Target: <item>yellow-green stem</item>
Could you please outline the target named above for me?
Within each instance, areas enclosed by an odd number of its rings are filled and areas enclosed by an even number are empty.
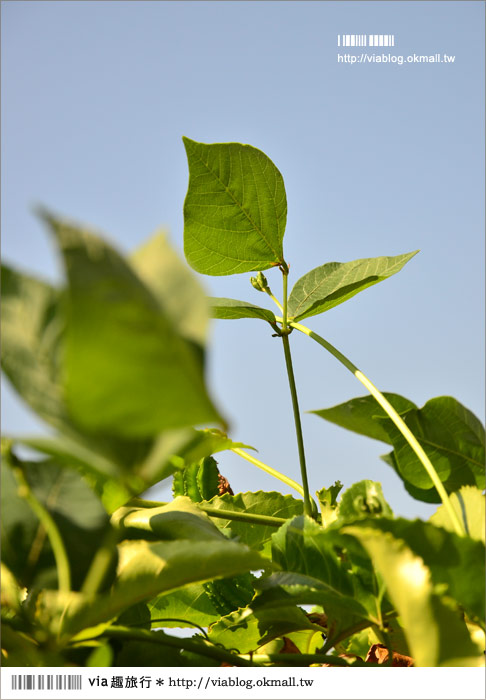
[[[344,355],[326,340],[306,326],[299,323],[290,323],[291,327],[307,335],[325,348],[348,369],[353,373],[357,380],[361,382],[388,415],[406,440],[419,459],[435,487],[458,535],[466,535],[465,529],[452,505],[449,496],[432,463],[426,454],[422,446],[405,422],[374,384]]]
[[[233,452],[262,470],[273,476],[298,492],[304,498],[304,489],[295,481],[257,459],[240,448],[231,448],[232,453]]]
[[[59,591],[68,593],[71,589],[71,579],[69,562],[63,540],[56,524],[50,513],[44,506],[35,496],[32,491],[23,471],[22,467],[19,464],[12,469],[19,485],[19,496],[25,499],[28,504],[38,518],[40,523],[44,528],[51,545],[55,560],[57,570]]]
[[[447,493],[434,467],[420,444],[401,417],[377,388],[356,366],[330,343],[307,327],[299,323],[291,322],[289,325],[310,337],[326,349],[344,365],[367,389],[384,410],[407,441],[419,459],[433,483],[446,509],[457,534],[464,535],[465,530],[454,509]],[[277,321],[283,324],[283,319],[277,318]]]
[[[110,527],[100,547],[96,553],[83,583],[82,592],[87,595],[91,595],[98,592],[112,564],[114,555],[114,547],[118,539],[118,535],[116,531]]]

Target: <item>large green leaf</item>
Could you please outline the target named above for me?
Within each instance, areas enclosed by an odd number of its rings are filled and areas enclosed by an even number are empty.
[[[392,444],[391,439],[382,420],[387,418],[387,414],[372,396],[368,395],[356,398],[330,408],[312,411],[310,412],[328,421],[359,434],[387,443]],[[383,395],[402,418],[407,412],[418,408],[415,404],[402,396],[392,393],[384,392]]]
[[[191,584],[170,593],[161,594],[148,601],[147,606],[149,613],[149,620],[155,620],[153,627],[191,627],[191,623],[205,627],[220,618],[220,613],[214,603],[208,595],[203,584]],[[181,620],[187,620],[186,625]]]
[[[81,630],[99,625],[114,618],[127,608],[137,603],[150,600],[160,593],[172,591],[189,584],[238,575],[251,570],[257,570],[268,564],[259,555],[240,543],[228,540],[222,536],[209,539],[182,539],[168,542],[150,543],[144,541],[128,540],[119,545],[119,562],[117,579],[109,594],[95,597],[77,594],[63,595],[45,591],[36,602],[36,613],[38,622],[49,629],[51,633],[58,634],[62,628],[63,633],[69,635],[75,634]]]
[[[480,621],[484,620],[485,612],[485,552],[483,543],[468,537],[461,537],[440,527],[419,520],[411,521],[401,518],[394,519],[386,518],[374,518],[363,521],[363,527],[389,533],[406,544],[414,554],[421,558],[430,571],[431,581],[434,585],[439,586],[465,610],[470,617],[477,617]]]
[[[452,397],[437,397],[430,400],[420,409],[406,399],[395,394],[384,394],[399,413],[424,449],[449,493],[454,492],[466,484],[484,488],[485,484],[484,466],[485,456],[485,445],[484,428],[474,414]],[[353,431],[392,444],[395,450],[385,458],[403,480],[408,491],[416,498],[430,502],[439,502],[440,498],[422,464],[408,443],[372,396],[354,399],[335,407],[313,412],[323,418]]]
[[[1,279],[1,293],[2,297],[1,310],[2,336],[1,352],[2,368],[20,395],[39,416],[56,427],[64,427],[69,421],[64,404],[60,379],[61,341],[64,329],[64,317],[62,311],[62,295],[60,291],[46,283],[23,274],[2,264]]]
[[[310,622],[302,610],[291,605],[274,608],[262,608],[254,611],[251,606],[224,617],[209,628],[209,637],[213,643],[222,645],[229,649],[237,649],[239,653],[248,653],[269,642],[274,639],[293,631],[302,630],[322,631],[318,626]]]
[[[307,600],[323,606],[335,634],[342,632],[343,626],[347,627],[354,623],[343,616],[342,607],[346,607],[346,603],[338,607],[337,603],[343,596],[347,599],[353,599],[360,604],[360,609],[365,609],[370,618],[376,616],[379,591],[369,559],[363,549],[350,538],[346,538],[332,528],[323,528],[306,516],[297,516],[283,525],[272,537],[272,560],[282,570],[309,577],[325,584],[327,595],[334,597],[328,608],[324,603],[325,598]],[[388,609],[384,605],[383,612]]]
[[[206,514],[202,511],[187,496],[179,496],[165,506],[150,508],[144,508],[122,507],[114,512],[111,519],[113,525],[121,530],[123,538],[138,539],[142,538],[168,541],[179,539],[194,540],[209,540],[216,539],[225,541],[225,537]]]
[[[52,588],[57,587],[57,575],[54,555],[44,527],[23,496],[23,492],[11,468],[20,464],[25,478],[34,496],[48,511],[59,529],[67,554],[71,571],[71,581],[74,591],[80,588],[94,556],[109,527],[108,517],[100,502],[75,471],[65,469],[54,460],[45,460],[38,462],[20,462],[12,453],[4,452],[1,472],[2,480],[2,559],[23,586],[34,586]],[[113,560],[117,554],[113,549]]]
[[[225,275],[266,269],[284,262],[282,245],[286,222],[287,206],[283,178],[271,160],[261,151],[251,146],[237,143],[213,144],[199,143],[183,137],[189,168],[189,184],[184,206],[184,248],[187,260],[196,271],[210,275]]]
[[[360,602],[354,597],[344,593],[338,588],[312,576],[289,572],[277,572],[268,577],[258,580],[255,585],[261,591],[252,603],[252,608],[256,611],[267,609],[277,609],[294,605],[319,605],[324,609],[327,619],[327,627],[326,634],[329,640],[335,640],[346,635],[346,631],[355,630],[361,627],[370,625],[374,619]]]
[[[67,400],[70,412],[86,430],[128,437],[150,437],[165,429],[187,426],[207,421],[218,421],[219,417],[208,396],[204,383],[200,355],[193,346],[182,338],[156,297],[120,254],[96,235],[44,213],[43,217],[51,227],[63,255],[69,283],[67,302],[68,315],[65,356]]]
[[[473,539],[485,542],[485,496],[478,488],[470,486],[464,486],[457,492],[450,494],[450,500],[453,508],[459,518],[464,523],[466,534]],[[442,504],[431,517],[429,522],[438,527],[442,527],[450,531],[455,531],[454,526],[452,522],[448,510]]]
[[[158,300],[162,308],[182,336],[202,346],[205,346],[209,314],[207,297],[197,278],[187,265],[179,256],[170,244],[166,232],[160,231],[134,252],[130,259],[133,266],[140,277],[151,290]]]
[[[13,438],[11,442],[28,446],[43,454],[54,457],[65,468],[77,470],[99,497],[108,513],[112,513],[117,508],[152,485],[171,475],[180,467],[179,462],[184,460],[184,456],[202,453],[212,448],[214,439],[203,431],[195,431],[189,428],[165,431],[156,438],[140,460],[135,460],[128,466],[116,462],[96,450],[96,441],[84,441],[75,435],[71,436],[64,434],[51,437],[31,437]],[[122,441],[117,446],[121,448],[127,443]],[[129,443],[127,447],[136,446],[136,443]]]
[[[149,611],[149,622],[155,627],[190,627],[191,623],[206,626],[216,621],[221,617],[249,604],[255,593],[254,586],[254,578],[249,572],[235,577],[219,579],[202,584],[193,584],[167,594],[162,594],[154,598],[146,604]]]
[[[418,251],[406,254],[392,257],[381,257],[357,260],[346,263],[331,262],[325,264],[310,271],[297,281],[293,288],[288,301],[288,316],[296,321],[322,313],[342,303],[356,294],[373,285],[384,280],[398,272]]]
[[[423,560],[412,552],[401,539],[397,539],[389,532],[381,532],[371,527],[362,527],[356,525],[346,527],[344,531],[359,539],[368,552],[376,568],[384,580],[391,598],[401,619],[414,662],[416,666],[480,665],[481,661],[476,645],[472,641],[466,625],[457,612],[449,607],[434,591],[430,571],[424,564]]]
[[[273,312],[265,308],[257,306],[249,302],[236,300],[227,298],[219,298],[211,297],[209,299],[211,314],[213,318],[229,320],[234,320],[244,318],[255,318],[264,320],[272,324],[276,324],[276,319]]]
[[[303,512],[303,501],[296,499],[289,495],[284,496],[278,492],[249,492],[232,495],[226,494],[212,499],[202,504],[213,508],[259,515],[269,515],[282,518],[290,518]],[[266,556],[270,556],[270,540],[275,531],[275,527],[253,524],[249,527],[247,523],[217,518],[217,522],[220,527],[229,528],[234,534],[239,536],[241,542],[245,543],[253,549],[259,551]]]

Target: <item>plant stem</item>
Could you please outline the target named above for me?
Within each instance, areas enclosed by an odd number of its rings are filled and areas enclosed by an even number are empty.
[[[240,448],[231,448],[231,451],[238,455],[259,468],[278,479],[298,492],[303,497],[305,496],[304,489],[295,481],[257,459]]]
[[[282,320],[282,329],[284,334],[287,334],[288,330],[288,315],[287,311],[288,307],[288,271],[282,271],[283,283],[283,297]]]
[[[123,639],[143,641],[156,644],[163,646],[167,646],[192,652],[204,656],[228,663],[235,666],[249,666],[251,667],[255,665],[250,659],[232,653],[218,646],[203,641],[197,642],[190,639],[170,636],[162,632],[143,630],[139,630],[128,627],[118,625],[109,627],[99,635],[96,639],[102,637]]]
[[[110,526],[100,547],[96,552],[82,586],[81,592],[86,595],[92,595],[98,592],[109,569],[113,561],[114,547],[118,539],[118,533]]]
[[[26,500],[32,510],[38,518],[41,524],[44,528],[50,542],[56,563],[59,591],[68,593],[71,589],[71,578],[69,562],[63,540],[56,524],[50,513],[38,499],[34,495],[26,478],[20,462],[12,455],[15,466],[11,467],[19,485],[19,496]]]
[[[279,527],[286,522],[284,518],[280,518],[276,516],[270,516],[241,512],[237,512],[229,510],[214,508],[198,503],[196,505],[211,517],[244,522],[260,525]],[[162,502],[148,501],[138,498],[134,498],[126,505],[141,508],[151,508],[165,506],[169,504]]]
[[[342,363],[366,388],[384,410],[404,437],[419,459],[433,483],[447,511],[455,530],[458,535],[466,535],[465,530],[454,509],[447,493],[434,467],[420,444],[401,417],[377,388],[355,365],[331,344],[313,331],[299,323],[291,322],[290,326],[302,332],[320,344]],[[276,320],[280,322],[281,318]]]
[[[302,430],[298,401],[294,375],[290,350],[289,339],[287,334],[283,334],[282,338],[288,377],[291,395],[298,448],[299,459],[303,489],[304,505],[304,513],[309,516],[312,516],[313,511],[309,494],[309,489],[307,475],[305,455]]]
[[[303,490],[304,506],[304,513],[312,518],[313,510],[309,494],[309,490],[306,466],[305,453],[302,430],[298,400],[289,342],[289,332],[287,316],[288,304],[288,267],[282,268],[283,286],[283,303],[281,325],[282,323],[282,330],[281,335],[283,344],[287,373],[291,395],[295,426]]]
[[[266,292],[274,302],[283,314],[283,307],[276,297],[273,294],[270,289],[266,288],[268,289],[265,290]]]

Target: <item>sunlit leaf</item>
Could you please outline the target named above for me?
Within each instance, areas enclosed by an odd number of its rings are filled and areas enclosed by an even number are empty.
[[[289,495],[285,496],[277,492],[267,492],[259,491],[235,494],[234,496],[227,494],[212,499],[204,504],[213,508],[259,515],[269,515],[284,518],[289,518],[303,512],[303,501],[296,499]],[[270,539],[275,532],[275,527],[253,524],[249,528],[247,523],[218,518],[216,522],[221,527],[229,527],[234,534],[239,536],[241,542],[260,552],[266,556],[270,556]]]
[[[450,494],[450,500],[453,508],[459,518],[464,523],[466,534],[473,539],[485,542],[485,496],[478,488],[471,486],[464,486],[457,492]],[[448,512],[444,505],[441,505],[431,517],[430,521],[433,525],[444,528],[450,531],[455,531]]]
[[[384,395],[402,417],[423,448],[436,470],[447,491],[451,493],[466,485],[485,487],[484,463],[485,459],[485,441],[484,428],[474,414],[452,397],[439,397],[431,399],[420,409],[405,398],[392,394]],[[384,458],[397,472],[402,479],[408,491],[416,498],[430,502],[439,502],[440,498],[422,464],[408,443],[372,396],[352,400],[334,407],[313,412],[321,417],[348,429],[393,445],[394,451]]]
[[[355,525],[344,528],[344,532],[356,536],[368,552],[376,568],[384,580],[390,597],[400,615],[412,656],[416,666],[435,666],[448,665],[455,659],[475,657],[479,658],[477,648],[472,641],[466,625],[459,613],[452,609],[434,591],[430,571],[424,564],[423,560],[409,549],[401,539],[397,539],[389,532],[381,532],[371,527],[360,527]]]
[[[319,631],[319,627],[309,621],[303,611],[290,605],[285,607],[273,608],[265,608],[253,610],[251,606],[224,617],[210,627],[209,636],[212,642],[223,645],[228,648],[237,649],[241,653],[248,653],[276,638],[293,631],[302,630],[311,630],[315,632]]]
[[[201,346],[205,346],[209,315],[208,302],[204,291],[198,279],[170,244],[166,232],[160,231],[153,236],[133,253],[130,260],[136,271],[158,300],[162,308],[182,336],[197,343]]]
[[[284,261],[282,244],[286,223],[287,207],[285,190],[282,176],[270,159],[261,151],[251,146],[237,143],[203,144],[183,137],[189,164],[189,184],[184,206],[184,248],[187,260],[196,271],[210,275],[226,275],[267,269]]]
[[[200,354],[180,336],[166,311],[162,308],[157,298],[119,253],[95,234],[43,213],[43,217],[52,229],[63,256],[68,278],[66,351],[65,355],[67,404],[76,421],[90,431],[133,437],[150,437],[165,429],[187,426],[203,422],[218,421],[219,417],[208,396],[204,383]]]
[[[245,318],[254,318],[264,320],[270,323],[276,323],[276,319],[273,312],[265,308],[260,307],[248,302],[225,298],[217,298],[213,297],[209,299],[212,318],[231,320]]]
[[[146,508],[122,507],[114,512],[111,519],[112,524],[121,531],[123,538],[138,539],[142,538],[167,541],[180,539],[187,540],[213,540],[226,541],[224,536],[207,515],[201,510],[187,496],[178,496],[168,504],[160,507]]]
[[[160,593],[172,591],[189,584],[238,575],[248,571],[261,569],[265,564],[265,560],[242,544],[218,536],[211,539],[182,539],[166,542],[149,543],[145,541],[128,540],[119,546],[119,562],[116,582],[109,594],[96,597],[72,594],[68,596],[44,594],[37,602],[38,621],[48,627],[52,633],[59,633],[61,625],[64,634],[74,634],[82,629],[113,619],[124,609],[138,602],[148,601]]]
[[[402,268],[418,251],[393,257],[381,257],[357,260],[346,263],[331,262],[325,264],[310,271],[297,281],[293,288],[288,301],[288,313],[291,318],[296,321],[327,311],[367,288],[399,272]]]
[[[391,508],[385,500],[383,494],[381,484],[370,480],[364,480],[354,484],[344,492],[340,500],[337,511],[338,523],[362,517],[392,517],[393,515]]]

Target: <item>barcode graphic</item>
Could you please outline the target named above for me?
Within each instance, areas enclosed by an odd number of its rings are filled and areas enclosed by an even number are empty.
[[[12,675],[11,680],[11,690],[18,690],[82,690],[82,676],[77,674],[51,674],[45,675],[23,674],[21,675]]]
[[[351,35],[338,35],[337,40],[337,45],[345,47],[354,46],[358,47],[375,46],[395,46],[395,35],[378,35],[356,34]]]

